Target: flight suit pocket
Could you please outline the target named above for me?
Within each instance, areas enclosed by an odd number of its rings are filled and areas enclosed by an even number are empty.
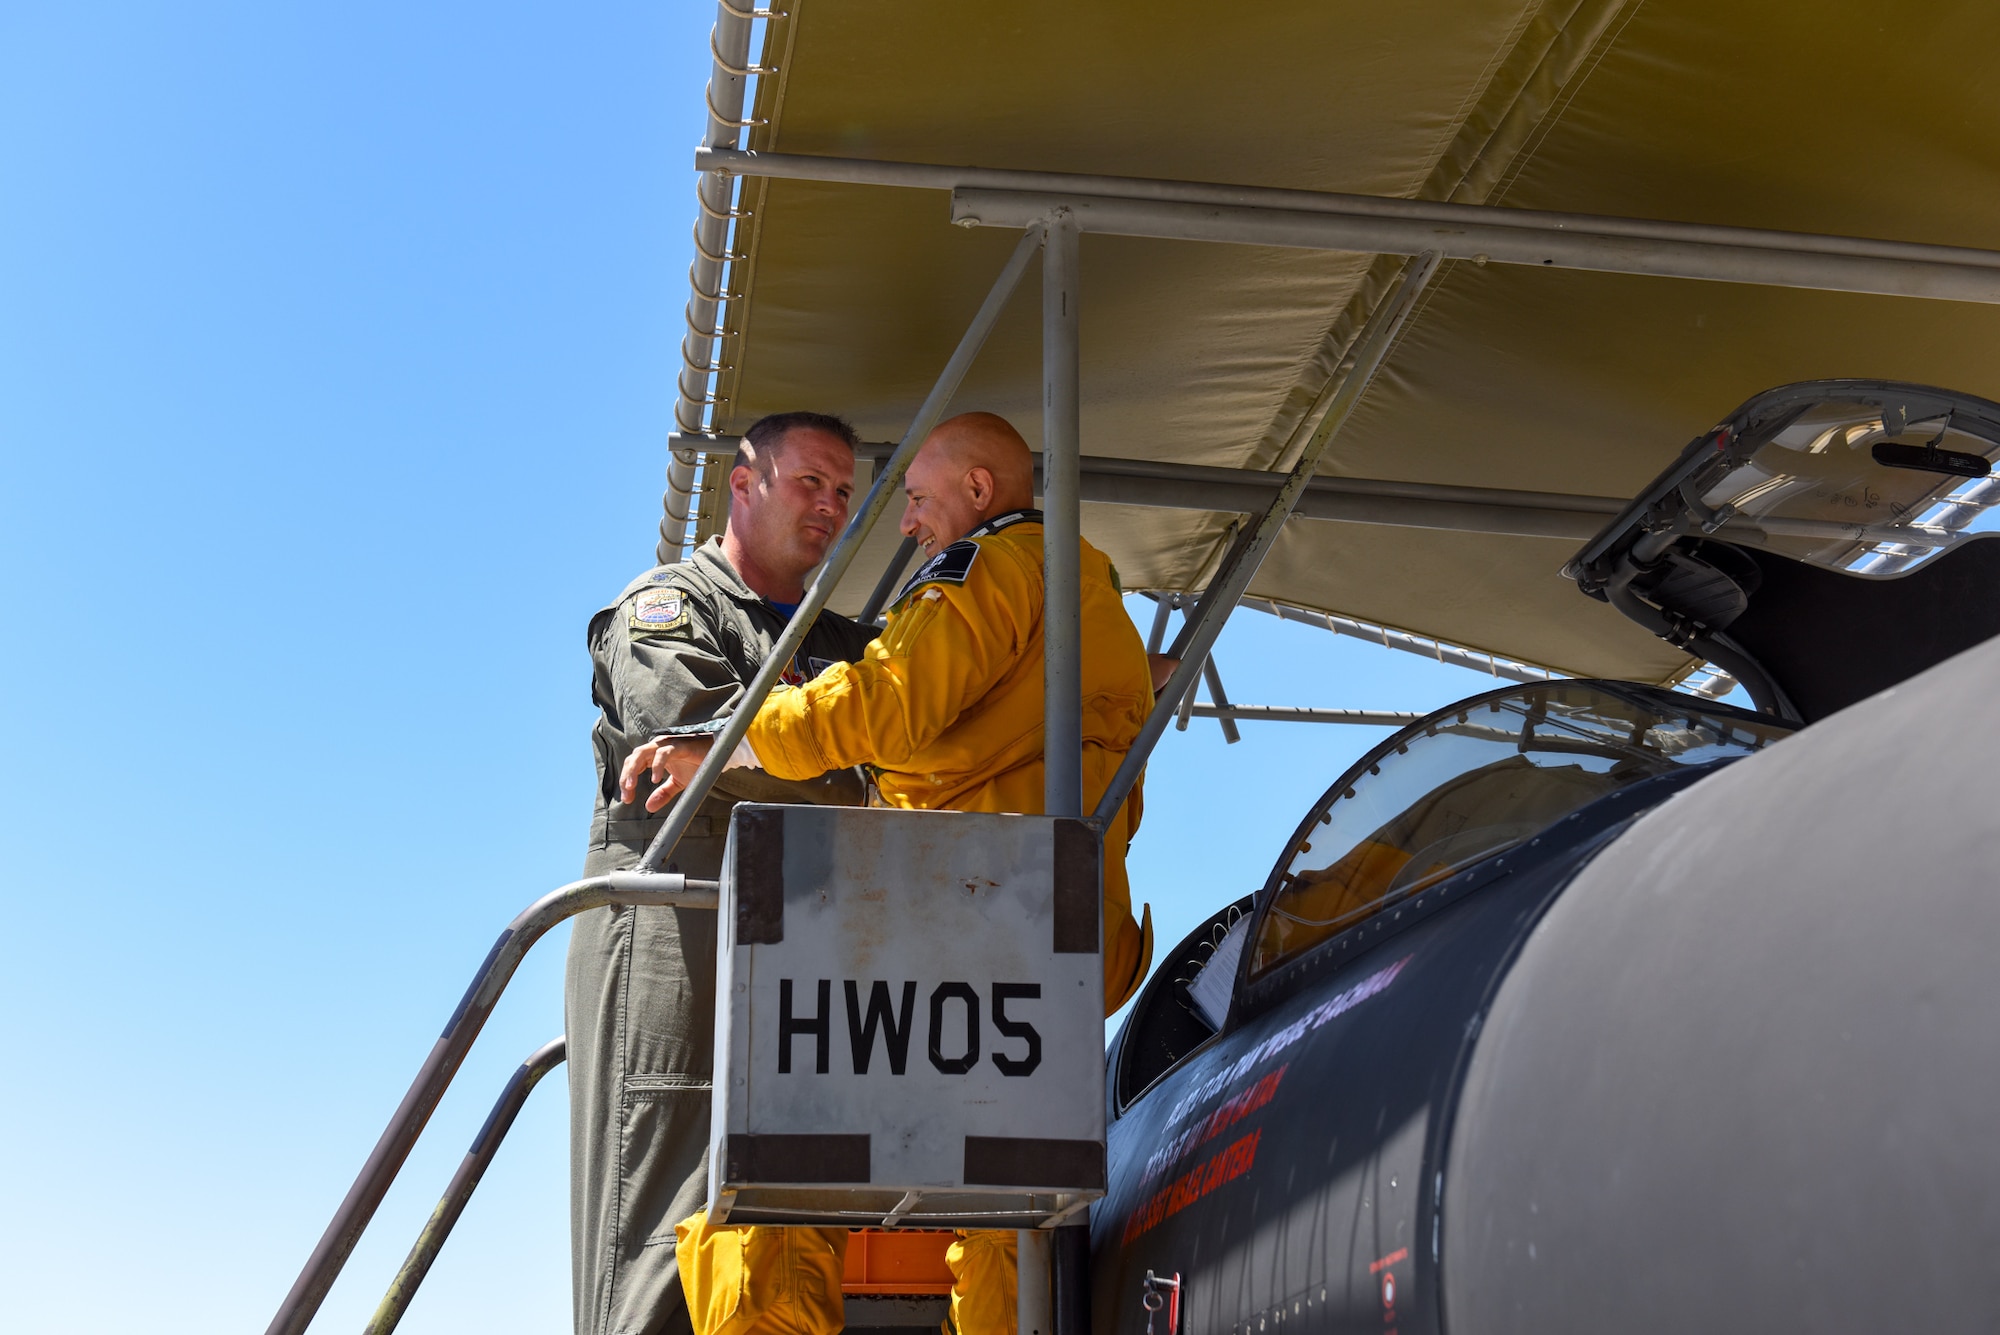
[[[629,1255],[639,1249],[675,1243],[674,1226],[705,1206],[707,1188],[707,1142],[710,1129],[710,1083],[699,1077],[667,1074],[642,1074],[625,1077],[621,1094],[621,1135],[618,1215],[621,1250]]]

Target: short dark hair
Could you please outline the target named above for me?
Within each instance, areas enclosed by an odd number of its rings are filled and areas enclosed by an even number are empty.
[[[731,467],[754,466],[743,444],[755,447],[761,460],[770,461],[786,434],[796,429],[811,429],[837,437],[850,451],[857,451],[860,442],[855,429],[844,419],[836,415],[809,411],[793,411],[767,415],[751,425],[742,435]]]

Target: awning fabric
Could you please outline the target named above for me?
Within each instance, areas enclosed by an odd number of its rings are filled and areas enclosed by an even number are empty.
[[[2000,6],[1932,0],[1772,0],[1417,0],[1230,6],[1179,1],[944,5],[903,0],[786,0],[747,147],[781,152],[1318,189],[2000,248],[2000,88],[1974,56],[2000,48]],[[1632,495],[1689,440],[1754,393],[1784,382],[1843,375],[1906,379],[2000,398],[2000,308],[1454,262],[1445,267],[1320,471],[1340,475],[1609,496]],[[1089,235],[1082,242],[1082,427],[1085,454],[1266,469],[1401,264],[1392,258]],[[730,313],[717,430],[735,433],[766,412],[808,407],[844,413],[870,440],[899,437],[1015,242],[1011,232],[951,227],[944,192],[754,179],[745,194],[753,219]],[[1576,542],[1295,519],[1250,592],[1582,674],[1667,681],[1688,659],[1579,592],[1557,572]],[[1219,557],[1231,516],[1091,504],[1082,524],[1133,588],[1199,589]],[[1039,287],[1031,273],[953,406],[1002,412],[1039,448]],[[896,507],[855,566],[835,606],[856,608],[888,559]]]

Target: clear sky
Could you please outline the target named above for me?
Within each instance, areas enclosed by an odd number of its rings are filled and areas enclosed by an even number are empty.
[[[594,6],[184,3],[168,6],[71,2],[0,10],[0,539],[5,632],[0,660],[0,1002],[17,1042],[1,1097],[0,1326],[19,1332],[260,1332],[500,927],[523,905],[578,874],[591,795],[586,619],[652,559],[694,212],[688,151],[700,134],[711,5],[685,0]],[[1260,884],[1303,809],[1381,731],[1248,723],[1237,747],[1200,721],[1159,748],[1131,866],[1136,896],[1155,903],[1162,951],[1212,908]],[[558,1079],[537,1093],[406,1321],[407,1331],[554,1332],[568,1323],[565,1093]],[[560,1029],[561,932],[532,954],[321,1316],[320,1331],[360,1327],[512,1066]],[[1246,612],[1224,637],[1217,661],[1238,701],[1427,710],[1494,682]]]

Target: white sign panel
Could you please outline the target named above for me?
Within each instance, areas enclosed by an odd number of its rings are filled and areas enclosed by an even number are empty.
[[[1045,817],[747,804],[734,811],[724,876],[710,1200],[718,1222],[858,1220],[1012,1226],[1070,1213],[1103,1193],[1104,1112],[1098,839],[1081,821]]]

